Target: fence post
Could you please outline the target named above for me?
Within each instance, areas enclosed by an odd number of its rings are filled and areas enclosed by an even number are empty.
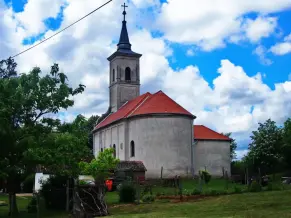
[[[163,165],[161,168],[161,181],[163,178]]]

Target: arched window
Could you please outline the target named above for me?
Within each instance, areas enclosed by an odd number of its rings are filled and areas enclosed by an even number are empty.
[[[114,149],[113,154],[114,158],[116,158],[116,145],[114,143],[113,148]]]
[[[135,145],[134,141],[131,141],[130,146],[131,153],[131,157],[134,157],[135,155]]]
[[[131,69],[128,67],[126,67],[125,72],[125,80],[130,81],[131,79]]]
[[[123,143],[120,144],[120,148],[122,151],[123,147]]]
[[[103,152],[103,148],[101,148],[101,152]]]
[[[113,69],[112,74],[112,80],[114,83],[115,79],[115,69]]]

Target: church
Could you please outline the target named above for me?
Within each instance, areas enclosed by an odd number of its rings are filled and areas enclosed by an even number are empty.
[[[126,13],[124,9],[120,38],[117,49],[108,59],[110,67],[109,76],[109,109],[102,117],[93,131],[93,142],[94,146],[93,150],[95,157],[106,148],[110,147],[114,148],[114,156],[120,160],[133,161],[142,161],[146,168],[146,178],[159,178],[162,172],[164,177],[197,175],[200,169],[205,169],[213,176],[222,176],[225,170],[230,176],[230,147],[231,139],[208,128],[202,125],[194,125],[195,116],[181,106],[168,96],[161,90],[155,93],[140,93],[140,60],[143,55],[132,51],[125,18]]]

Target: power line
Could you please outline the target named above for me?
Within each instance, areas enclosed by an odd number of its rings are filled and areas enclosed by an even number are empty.
[[[50,39],[59,34],[65,30],[69,28],[80,21],[92,14],[106,5],[112,1],[114,0],[110,0],[108,1],[102,5],[92,11],[76,21],[68,26],[57,32],[51,36],[30,47],[27,49],[11,57],[14,58],[24,53],[41,44]]]

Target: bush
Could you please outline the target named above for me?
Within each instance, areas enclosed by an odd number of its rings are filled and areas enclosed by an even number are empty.
[[[27,209],[28,213],[36,213],[37,211],[37,200],[35,196],[33,197],[32,197],[27,207]]]
[[[32,175],[27,176],[23,182],[23,190],[21,190],[25,193],[32,193],[33,191],[33,187],[35,179],[35,175],[34,174],[30,174]]]
[[[196,189],[194,189],[191,194],[194,195],[201,195],[202,193],[200,190]]]
[[[133,203],[135,201],[136,197],[136,190],[133,183],[129,182],[125,182],[120,186],[119,195],[119,202],[122,203]]]
[[[266,190],[269,191],[279,191],[283,189],[285,188],[281,185],[279,184],[276,184],[268,183]]]
[[[239,194],[237,193],[242,193],[243,191],[240,187],[234,186],[234,193]]]
[[[262,189],[261,185],[256,181],[252,181],[252,182],[249,189],[250,192],[260,192]]]
[[[155,197],[153,195],[147,194],[142,197],[142,202],[146,203],[150,203],[154,201],[155,199]]]
[[[211,178],[211,177],[210,173],[205,170],[201,170],[200,172],[199,170],[199,174],[202,180],[203,179],[206,185],[207,184],[210,182]]]

